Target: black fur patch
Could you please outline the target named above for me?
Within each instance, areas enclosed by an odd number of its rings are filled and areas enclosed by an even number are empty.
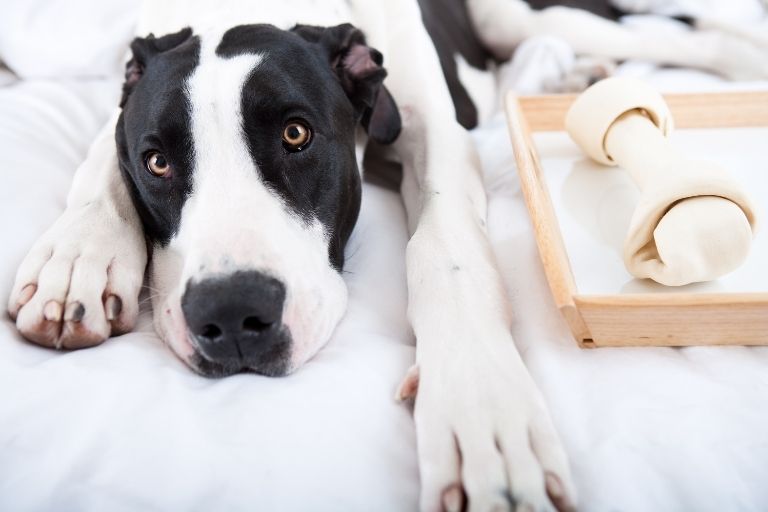
[[[472,27],[465,0],[419,0],[423,22],[437,50],[443,73],[455,107],[458,122],[468,130],[478,125],[478,112],[471,98],[459,79],[455,57],[460,54],[471,67],[483,70],[487,69],[488,62],[493,58],[476,36]]]
[[[123,109],[116,128],[116,139],[120,169],[143,224],[145,235],[151,244],[166,245],[179,228],[182,207],[190,193],[192,184],[194,146],[191,134],[191,107],[184,87],[187,79],[193,72],[199,61],[200,42],[188,28],[178,33],[158,38],[151,37],[135,40],[132,46],[135,55],[128,65],[126,84],[124,88]],[[170,176],[161,178],[153,175],[147,170],[145,159],[150,151],[158,151],[164,154],[172,169]]]
[[[256,162],[266,184],[283,198],[288,205],[306,219],[317,218],[330,235],[329,256],[331,263],[340,271],[344,261],[344,248],[358,217],[361,199],[360,175],[355,156],[355,130],[362,113],[355,108],[330,62],[326,48],[291,31],[284,31],[268,25],[237,26],[227,32],[217,49],[217,54],[226,58],[245,53],[262,53],[265,57],[245,83],[242,94],[243,125],[252,159]],[[289,152],[282,146],[281,135],[284,127],[289,121],[298,119],[307,123],[312,133],[312,140],[304,151]]]
[[[626,12],[614,6],[612,2],[605,0],[527,0],[527,2],[533,9],[538,10],[556,6],[561,6],[580,9],[610,20],[616,21],[623,16],[629,14],[651,14],[652,10],[641,10],[634,12]],[[672,16],[671,18],[692,26],[696,20],[687,16]]]
[[[555,6],[560,6],[574,8],[584,10],[601,17],[615,21],[625,13],[612,5],[612,3],[606,0],[525,0],[533,9],[538,10],[544,9]]]

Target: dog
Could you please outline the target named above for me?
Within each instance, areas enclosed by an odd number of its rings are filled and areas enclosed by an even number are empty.
[[[203,376],[221,377],[245,370],[278,377],[297,370],[324,346],[346,309],[347,291],[342,276],[345,245],[355,225],[361,201],[361,170],[367,148],[402,167],[401,190],[412,235],[407,246],[408,316],[417,340],[416,361],[397,391],[400,399],[414,397],[423,510],[571,510],[577,498],[566,455],[542,398],[516,350],[510,333],[511,315],[486,232],[486,200],[478,158],[467,129],[478,123],[476,101],[461,80],[457,57],[480,69],[493,60],[508,58],[523,38],[550,33],[566,39],[581,54],[652,60],[716,70],[732,76],[768,75],[763,55],[749,43],[721,34],[665,34],[652,41],[591,12],[610,6],[593,1],[579,9],[508,0],[293,0],[234,0],[213,9],[205,0],[146,1],[128,59],[121,102],[77,170],[64,214],[37,241],[19,267],[7,309],[23,336],[39,345],[67,349],[91,347],[134,327],[146,270],[157,333],[183,362]]]

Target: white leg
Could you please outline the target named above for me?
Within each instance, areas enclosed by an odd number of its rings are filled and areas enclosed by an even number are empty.
[[[469,501],[469,510],[551,509],[554,501],[563,510],[573,489],[566,458],[540,395],[517,352],[511,336],[508,305],[485,229],[486,199],[477,156],[469,134],[456,122],[449,91],[443,80],[437,55],[420,21],[416,2],[389,2],[388,7],[398,25],[391,24],[386,67],[390,73],[386,83],[401,108],[404,129],[394,147],[404,165],[403,194],[412,231],[407,250],[408,312],[417,340],[417,372],[411,371],[397,394],[407,396],[416,391],[415,415],[422,486],[422,510],[459,509],[463,490]],[[548,500],[546,481],[553,500]]]
[[[118,169],[114,134],[117,111],[92,145],[86,160],[77,170],[64,213],[37,241],[19,267],[7,308],[22,335],[36,343],[57,348],[80,348],[98,344],[113,334],[127,332],[134,326],[138,311],[138,299],[147,257],[145,243],[140,223]]]
[[[488,48],[501,58],[508,59],[520,43],[526,38],[540,35],[553,35],[563,39],[569,43],[577,54],[605,57],[621,60],[626,59],[639,59],[664,64],[700,68],[735,79],[768,78],[768,51],[744,38],[716,31],[703,32],[680,30],[653,31],[628,28],[609,20],[604,19],[582,10],[564,7],[553,7],[534,12],[521,0],[469,0],[468,4],[477,34]]]

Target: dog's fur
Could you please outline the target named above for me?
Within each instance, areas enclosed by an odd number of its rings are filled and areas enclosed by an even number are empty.
[[[459,76],[456,55],[481,68],[493,57],[505,60],[523,39],[540,34],[560,35],[580,53],[620,59],[638,58],[710,69],[733,76],[768,76],[765,53],[754,44],[726,34],[672,33],[649,37],[579,9],[554,7],[538,10],[516,0],[388,0],[231,1],[227,10],[210,9],[206,0],[146,2],[137,33],[164,36],[136,39],[128,62],[122,103],[78,169],[65,212],[34,246],[19,269],[8,307],[22,335],[37,343],[64,349],[91,346],[133,327],[138,313],[138,297],[147,263],[157,331],[179,357],[198,372],[216,377],[247,369],[268,375],[283,375],[297,369],[327,342],[346,307],[346,288],[340,276],[345,243],[355,223],[361,198],[359,171],[367,142],[374,141],[403,166],[402,192],[412,236],[406,252],[410,320],[418,341],[416,363],[398,392],[402,398],[418,393],[415,408],[424,510],[458,510],[467,499],[471,510],[568,510],[576,497],[566,458],[541,397],[514,347],[505,295],[485,232],[486,200],[476,153],[466,129],[477,124],[477,110]],[[311,129],[311,142],[299,149],[281,142],[281,131],[296,119]],[[161,150],[171,169],[160,177],[147,172],[147,156]],[[612,16],[606,3],[590,2],[590,9]],[[387,57],[386,72],[379,51]]]

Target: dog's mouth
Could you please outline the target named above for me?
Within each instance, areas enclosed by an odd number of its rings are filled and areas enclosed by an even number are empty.
[[[194,371],[203,376],[211,378],[221,378],[240,373],[253,373],[269,377],[281,377],[290,373],[291,365],[291,348],[288,340],[272,347],[266,352],[257,356],[245,356],[241,358],[230,358],[222,360],[214,360],[208,357],[196,345],[193,339],[188,336],[187,341],[192,346],[193,354],[184,361]]]

